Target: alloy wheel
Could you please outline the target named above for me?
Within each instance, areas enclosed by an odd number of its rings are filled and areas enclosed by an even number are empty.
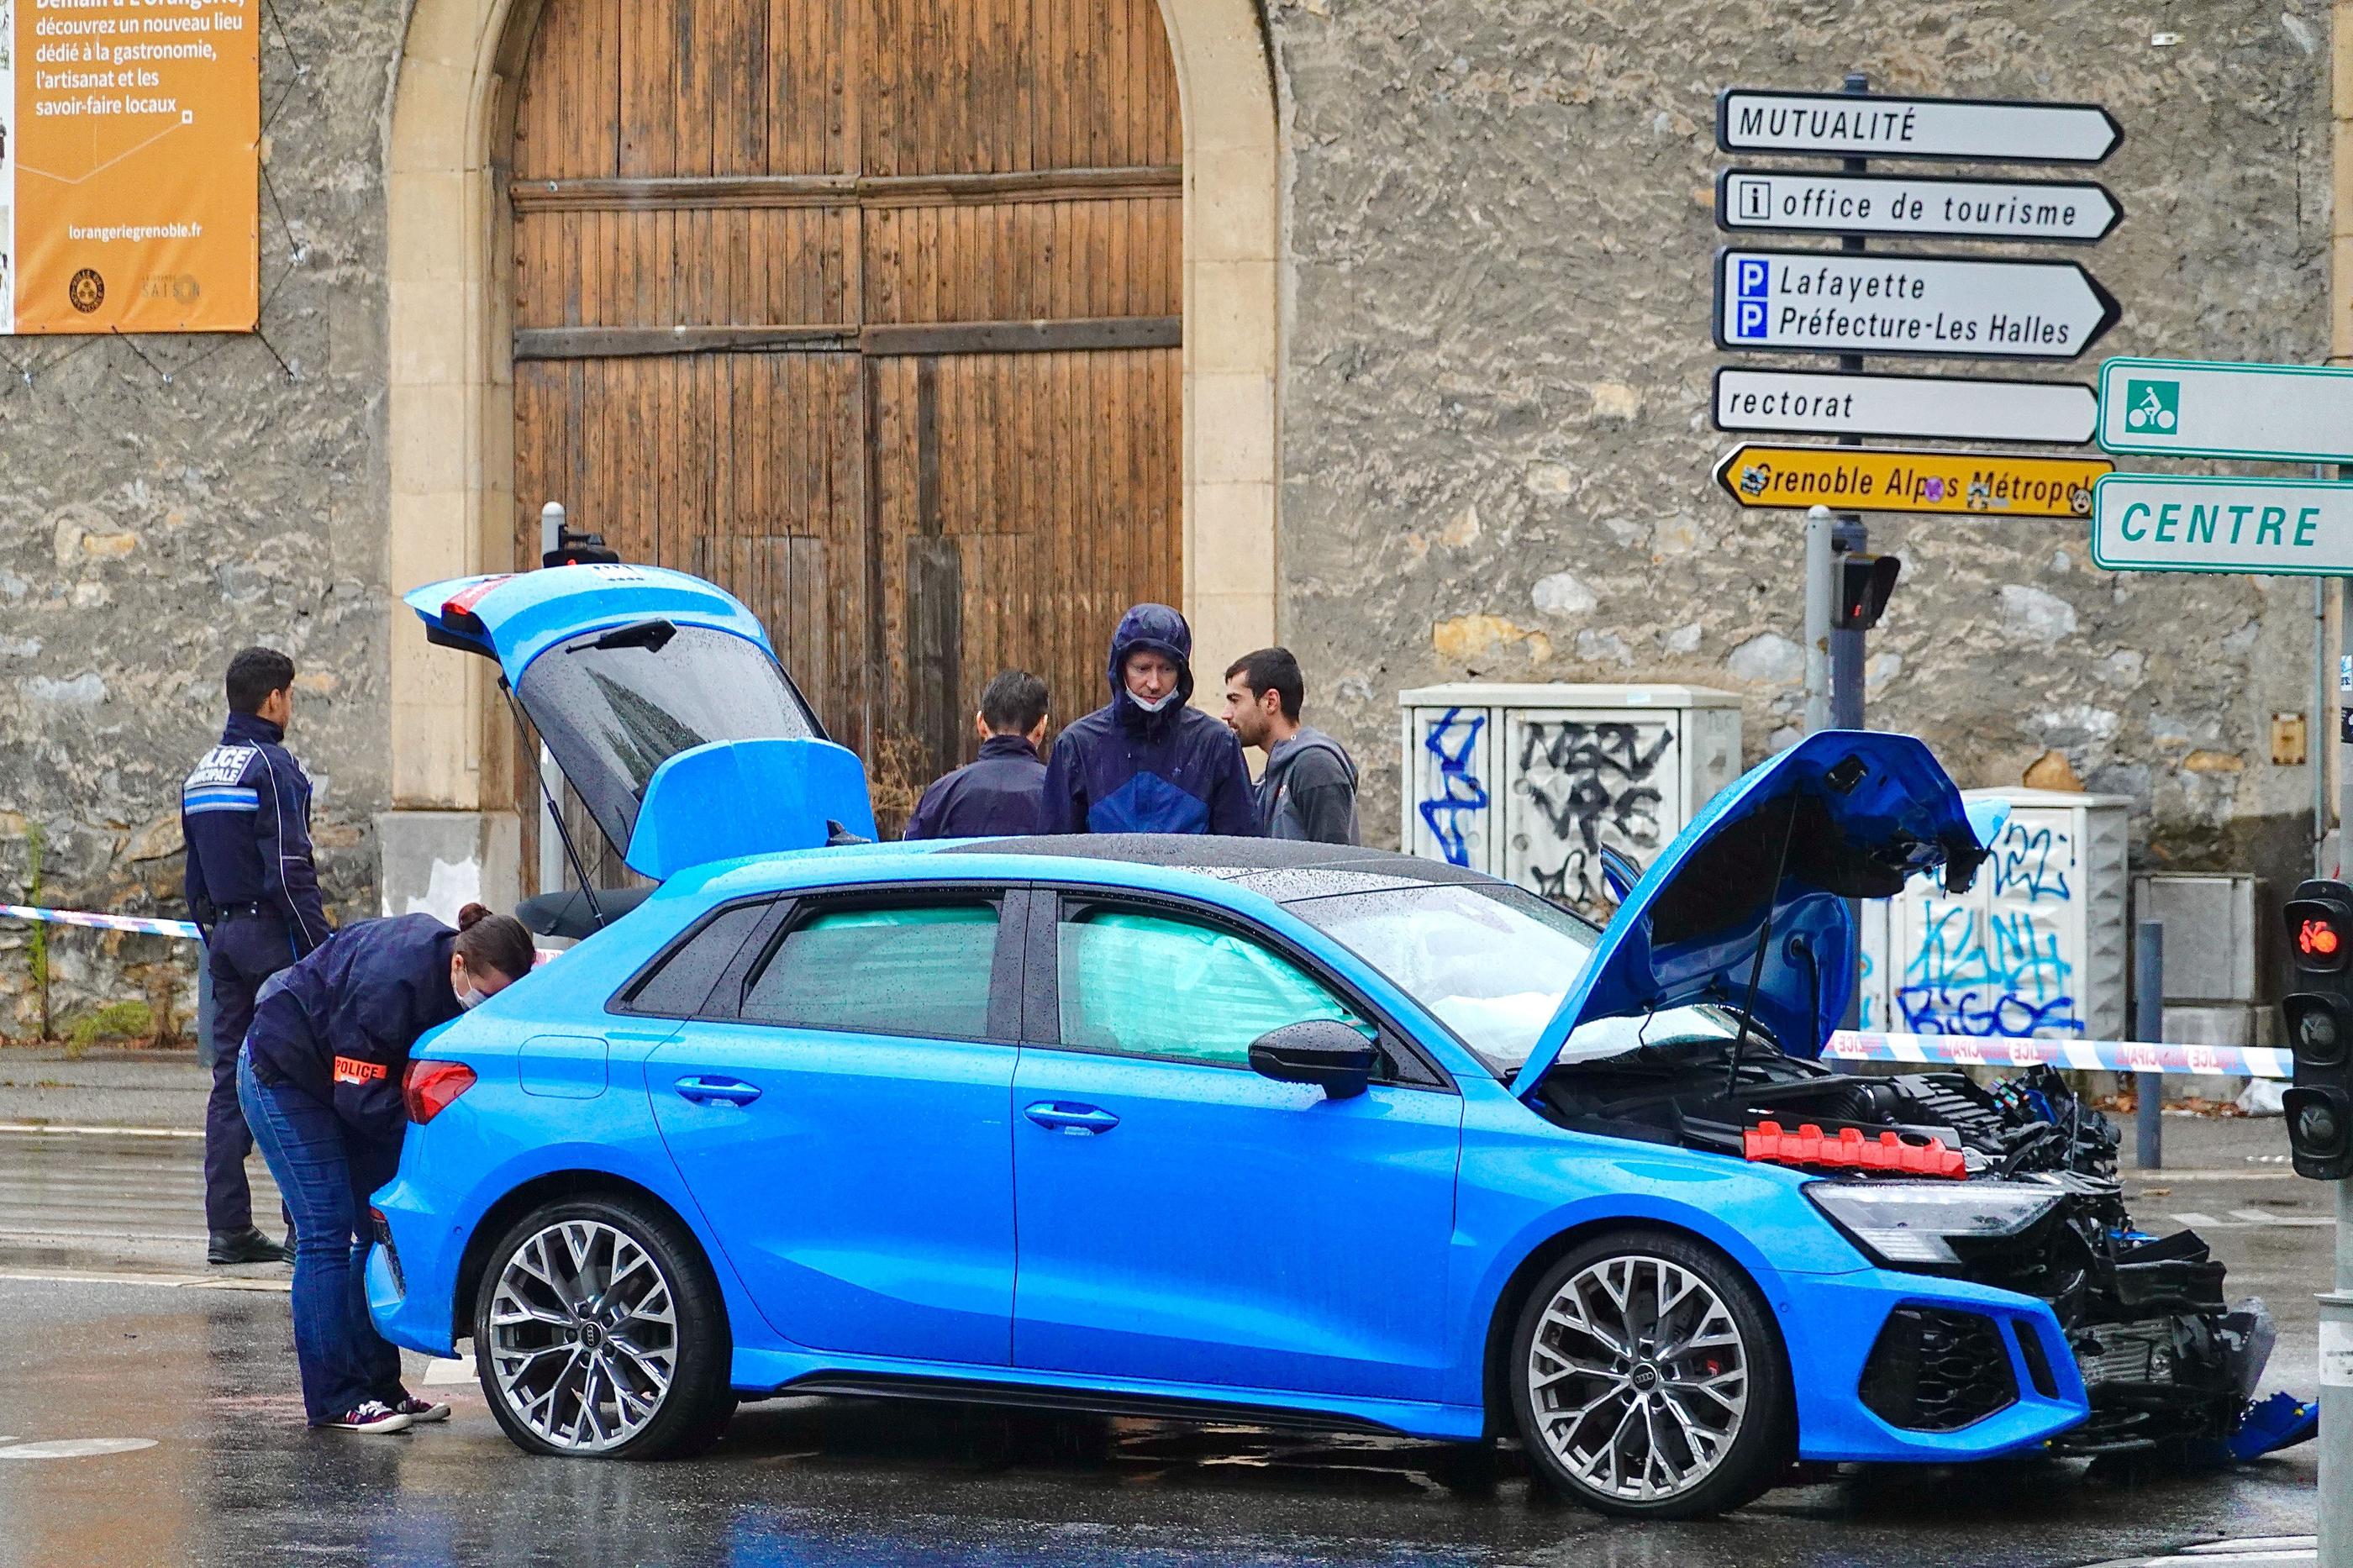
[[[673,1288],[650,1252],[628,1234],[599,1220],[574,1218],[554,1223],[531,1235],[509,1254],[491,1304],[489,1357],[499,1392],[515,1419],[550,1445],[573,1453],[599,1453],[617,1447],[638,1435],[660,1413],[676,1375],[679,1343]]]
[[[1724,1299],[1702,1276],[1681,1264],[1636,1253],[1601,1258],[1568,1278],[1546,1305],[1531,1342],[1525,1374],[1538,1428],[1553,1454],[1581,1486],[1606,1498],[1653,1503],[1682,1496],[1704,1482],[1732,1449],[1748,1409],[1749,1350]]]

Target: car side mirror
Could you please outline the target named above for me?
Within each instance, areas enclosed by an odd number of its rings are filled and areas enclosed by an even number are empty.
[[[1347,1099],[1364,1093],[1380,1059],[1377,1048],[1352,1026],[1334,1019],[1311,1019],[1276,1028],[1260,1037],[1250,1046],[1249,1063],[1253,1072],[1275,1081],[1319,1086],[1331,1100]]]

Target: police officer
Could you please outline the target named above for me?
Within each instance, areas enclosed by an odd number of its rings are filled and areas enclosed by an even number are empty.
[[[254,1142],[238,1100],[236,1065],[263,983],[320,945],[331,932],[322,907],[310,834],[311,784],[282,742],[291,715],[294,665],[284,653],[257,646],[237,653],[229,664],[225,680],[229,714],[219,743],[206,753],[185,782],[181,824],[186,848],[186,897],[192,918],[202,929],[215,1000],[212,1074],[206,1127],[206,1200],[210,1264],[283,1261],[289,1252],[255,1227],[243,1162]]]

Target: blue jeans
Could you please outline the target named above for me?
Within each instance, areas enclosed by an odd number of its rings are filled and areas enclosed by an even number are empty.
[[[354,1136],[332,1109],[293,1087],[264,1085],[256,1076],[248,1048],[239,1050],[237,1066],[237,1094],[247,1121],[291,1214],[297,1233],[291,1301],[295,1342],[308,1419],[315,1426],[375,1399],[394,1405],[405,1399],[398,1351],[375,1331],[366,1305],[364,1265],[373,1231],[367,1218],[369,1194],[394,1174],[398,1151]]]

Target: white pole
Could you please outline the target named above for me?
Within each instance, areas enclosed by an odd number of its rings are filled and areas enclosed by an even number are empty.
[[[1804,730],[1810,734],[1831,727],[1831,637],[1832,616],[1832,531],[1836,522],[1827,506],[1810,508],[1805,523]]]

